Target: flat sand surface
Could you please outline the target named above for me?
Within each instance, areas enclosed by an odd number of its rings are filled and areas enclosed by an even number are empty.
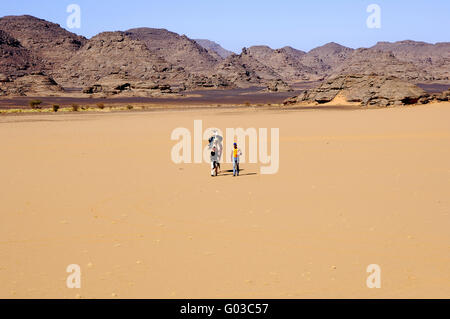
[[[206,110],[139,112],[104,114],[67,114],[0,117],[0,298],[450,298],[450,103],[412,107],[362,110]],[[169,154],[175,142],[170,140],[171,131],[178,126],[192,129],[195,119],[203,120],[203,127],[280,128],[280,169],[276,175],[260,175],[259,164],[242,164],[242,176],[235,178],[228,173],[215,178],[209,177],[209,164],[174,164]],[[66,267],[70,264],[81,265],[81,289],[68,289]],[[381,268],[381,289],[368,289],[366,267],[377,263]],[[230,164],[223,164],[223,170],[230,170]]]

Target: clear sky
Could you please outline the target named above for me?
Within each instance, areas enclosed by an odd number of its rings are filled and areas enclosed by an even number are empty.
[[[0,16],[29,14],[57,23],[66,28],[69,14],[65,11],[69,4],[78,4],[81,8],[81,29],[70,29],[70,31],[89,37],[104,31],[126,30],[135,27],[147,27],[164,28],[194,38],[204,38],[216,41],[227,49],[239,52],[243,46],[266,44],[275,49],[288,45],[305,51],[332,41],[354,48],[372,46],[378,41],[395,41],[408,39],[435,43],[450,41],[450,0],[269,0],[156,0],[31,0],[0,0]],[[381,29],[367,28],[366,21],[369,15],[366,10],[370,4],[378,4],[381,9]]]

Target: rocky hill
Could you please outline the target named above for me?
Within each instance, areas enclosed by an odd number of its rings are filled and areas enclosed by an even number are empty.
[[[196,42],[204,48],[207,49],[210,54],[217,54],[220,58],[221,59],[225,59],[235,53],[223,48],[222,46],[215,42],[210,40],[204,39],[195,39]]]
[[[391,52],[398,60],[412,63],[420,70],[425,71],[422,77],[424,81],[446,80],[450,80],[450,42],[446,42],[433,44],[408,40],[391,43],[392,42],[379,42],[370,49],[387,52]]]
[[[0,19],[0,29],[6,32],[14,38],[18,40],[22,46],[28,50],[31,54],[39,59],[41,63],[41,70],[50,75],[75,54],[82,46],[86,42],[85,38],[70,32],[62,28],[57,24],[49,22],[45,20],[26,15],[22,16],[7,16]]]
[[[267,46],[253,46],[247,49],[250,57],[255,59],[260,63],[271,69],[282,79],[286,81],[292,82],[304,80],[308,81],[315,77],[315,70],[312,68],[302,64],[301,59],[305,57],[306,53],[302,51],[294,49],[290,47],[286,47],[274,50]]]
[[[301,94],[286,101],[286,105],[309,103],[314,103],[321,104],[330,102],[339,97],[343,98],[346,103],[358,103],[365,106],[370,105],[386,106],[393,105],[400,105],[422,103],[429,103],[429,95],[425,91],[413,84],[392,76],[366,75],[352,74],[354,75],[342,75],[329,79],[323,83],[317,88],[309,90]]]
[[[35,72],[42,68],[42,66],[37,58],[36,58],[25,48],[21,44],[18,40],[14,38],[4,31],[0,30],[0,78],[4,81]]]
[[[176,66],[181,67],[190,73],[199,74],[209,74],[211,70],[219,63],[219,60],[209,53],[207,49],[204,48],[194,41],[185,36],[181,36],[173,32],[168,31],[164,29],[142,28],[138,28],[136,29],[131,29],[125,32],[126,35],[135,40],[141,41],[146,44],[147,48],[158,56],[163,58],[168,62]]]
[[[151,86],[163,85],[178,86],[183,85],[188,75],[182,67],[175,67],[147,48],[146,44],[141,41],[132,39],[127,32],[104,32],[90,39],[58,72],[58,78],[63,85],[67,86],[71,85],[80,86],[91,86],[102,81],[107,82],[107,86],[112,86],[119,87],[128,83],[146,82]]]
[[[238,55],[234,54],[229,57],[219,64],[214,71],[214,73],[219,75],[226,79],[229,82],[233,83],[239,87],[266,86],[275,81],[281,80],[281,76],[271,68],[257,60],[247,48],[243,48],[242,53]]]
[[[390,76],[394,76],[409,81],[425,81],[428,75],[427,71],[419,69],[417,66],[410,62],[398,60],[393,53],[371,49],[359,49],[354,51],[347,57],[345,61],[331,70],[330,76],[336,76],[344,74],[364,74],[368,75],[373,74]]]
[[[302,64],[314,70],[317,77],[322,78],[328,76],[332,73],[334,69],[340,66],[350,57],[354,50],[350,48],[340,45],[336,43],[332,42],[316,48],[311,50],[305,55],[300,60]]]

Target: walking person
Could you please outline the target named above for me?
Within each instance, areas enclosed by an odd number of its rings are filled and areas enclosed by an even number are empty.
[[[211,176],[216,176],[218,175],[219,163],[218,153],[217,152],[216,147],[213,147],[210,155],[211,167]]]
[[[239,149],[238,148],[237,143],[234,143],[234,146],[232,154],[233,170],[233,176],[239,176],[239,159],[242,154],[241,150]]]

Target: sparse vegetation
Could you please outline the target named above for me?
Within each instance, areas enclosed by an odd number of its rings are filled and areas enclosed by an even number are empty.
[[[55,103],[52,107],[54,112],[56,113],[56,111],[57,113],[60,108],[60,106],[56,104]]]
[[[106,106],[102,103],[97,103],[96,105],[99,109],[103,110],[105,107]]]
[[[245,106],[250,106],[252,104],[249,102],[245,102],[245,104],[244,102]]]
[[[32,100],[28,102],[30,103],[29,104],[31,108],[32,109],[41,109],[42,107],[41,108],[42,101],[40,100]]]
[[[72,111],[74,112],[78,112],[79,110],[79,105],[75,104],[71,104],[73,105],[70,107],[72,107]]]
[[[130,110],[134,109],[135,108],[131,105],[127,105],[127,109]]]

